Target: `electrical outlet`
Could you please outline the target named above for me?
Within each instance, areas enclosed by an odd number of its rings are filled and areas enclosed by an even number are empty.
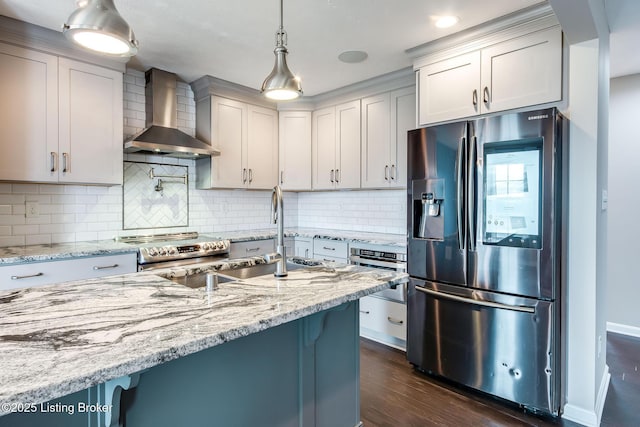
[[[37,201],[32,201],[30,202],[28,201],[24,204],[26,205],[26,209],[25,214],[26,218],[37,218],[39,215],[39,205]]]

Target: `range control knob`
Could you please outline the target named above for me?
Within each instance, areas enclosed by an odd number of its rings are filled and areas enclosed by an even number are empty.
[[[158,251],[160,255],[166,255],[167,253],[167,251],[165,247],[163,247],[159,248],[159,251]]]
[[[219,241],[215,243],[215,248],[219,250],[224,248],[224,243],[220,241]]]
[[[207,242],[206,242],[201,245],[201,249],[206,251],[207,250],[211,249],[211,244]]]
[[[148,249],[148,254],[151,256],[156,256],[158,253],[157,249],[154,247],[152,247]]]
[[[169,247],[168,249],[168,253],[171,255],[175,255],[177,252],[177,251],[176,247]]]

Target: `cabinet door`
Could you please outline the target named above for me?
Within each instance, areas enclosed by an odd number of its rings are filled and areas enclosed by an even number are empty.
[[[297,237],[295,239],[295,255],[300,257],[307,258],[311,258],[314,256],[313,249],[313,238]]]
[[[478,91],[480,86],[480,52],[476,51],[431,64],[419,69],[418,81],[419,103],[419,124],[421,125],[473,116],[479,113],[479,101],[481,95]]]
[[[59,182],[105,184],[122,184],[123,176],[123,98],[122,73],[115,71],[60,57],[59,62],[59,149],[60,163]]]
[[[247,107],[245,103],[218,97],[211,97],[211,122],[212,146],[218,148],[221,152],[220,156],[211,157],[211,187],[220,188],[244,188],[248,182],[248,171],[246,166],[247,126]]]
[[[336,188],[345,189],[349,189],[360,188],[360,168],[361,130],[361,113],[360,100],[356,100],[336,107],[336,168],[334,177],[336,184]]]
[[[557,101],[561,99],[562,93],[562,36],[559,26],[548,29],[513,39],[482,50],[481,68],[482,82],[482,112],[486,113]]]
[[[362,100],[362,119],[361,182],[362,188],[374,188],[389,187],[391,178],[390,176],[392,163],[390,158],[392,141],[390,118],[391,109],[389,92]]]
[[[303,111],[280,111],[279,116],[279,183],[284,190],[311,190],[311,112]]]
[[[392,137],[391,150],[390,187],[406,188],[407,182],[407,132],[412,129],[416,128],[416,93],[414,87],[409,87],[391,92],[391,123]]]
[[[248,105],[247,109],[248,123],[247,127],[248,131],[248,143],[246,152],[247,160],[246,166],[248,169],[248,187],[254,189],[271,189],[278,183],[278,122],[277,111],[252,105]]]
[[[322,190],[333,189],[335,185],[336,142],[336,131],[335,108],[331,107],[313,112],[312,117],[312,188],[315,190]]]
[[[54,56],[6,44],[0,43],[0,118],[0,144],[2,151],[0,158],[0,180],[52,182],[57,181],[58,126],[58,59]]]

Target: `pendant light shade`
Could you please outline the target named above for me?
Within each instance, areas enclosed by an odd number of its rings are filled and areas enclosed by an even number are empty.
[[[261,92],[268,98],[281,101],[288,100],[292,100],[302,96],[302,88],[300,79],[292,73],[287,64],[286,59],[288,52],[286,47],[287,41],[287,35],[283,28],[283,0],[280,0],[280,26],[276,34],[276,48],[274,49],[275,59],[274,68],[264,81],[262,85]]]
[[[138,48],[138,42],[131,28],[118,12],[112,0],[78,0],[76,3],[78,7],[70,16],[67,23],[63,24],[63,34],[71,41],[85,48],[93,51],[110,55],[123,57],[136,55]]]

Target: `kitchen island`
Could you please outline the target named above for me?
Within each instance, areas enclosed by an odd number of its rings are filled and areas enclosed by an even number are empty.
[[[0,426],[42,425],[79,426],[108,425],[122,415],[129,426],[192,425],[214,425],[355,426],[359,423],[358,298],[408,280],[406,274],[357,267],[324,264],[291,271],[285,279],[264,276],[222,283],[212,292],[184,287],[150,272],[0,292],[0,402],[4,416],[0,417]]]

